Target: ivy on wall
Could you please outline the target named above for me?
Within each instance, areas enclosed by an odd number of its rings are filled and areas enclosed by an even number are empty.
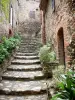
[[[8,19],[9,21],[9,8],[10,0],[1,0],[1,9],[4,14],[4,15],[7,21]],[[3,19],[3,18],[2,17],[2,19]]]

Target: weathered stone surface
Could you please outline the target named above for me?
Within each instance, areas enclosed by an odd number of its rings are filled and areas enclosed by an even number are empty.
[[[33,51],[36,52],[38,51],[36,50],[37,51],[33,50],[18,50],[17,53],[20,53],[18,52],[23,53],[28,53],[25,55],[29,56],[28,52],[29,53],[33,53]],[[38,54],[33,54],[36,55]]]
[[[39,54],[37,53],[25,53],[17,52],[16,55],[21,56],[34,56]]]
[[[30,96],[6,96],[2,95],[0,96],[0,100],[47,100],[47,95],[46,94],[42,95],[44,94],[40,95],[36,95]]]
[[[7,69],[11,71],[33,71],[38,70],[42,70],[41,65],[39,64],[35,64],[33,65],[10,65]]]
[[[14,60],[10,63],[15,64],[39,64],[41,62],[37,59],[38,60],[24,60],[16,59]]]
[[[36,46],[38,44],[35,42],[33,43],[21,43],[20,47],[23,46],[21,47],[25,47],[25,45],[31,45],[29,46],[34,45]]]
[[[31,53],[36,52],[37,48],[29,47],[27,48],[22,48],[17,50],[17,52],[26,53]]]
[[[46,85],[45,81],[44,80],[38,81],[30,81],[26,82],[18,81],[9,81],[3,80],[0,84],[0,93],[3,94],[15,94],[13,95],[17,94],[15,95],[19,94],[17,95],[22,94],[20,95],[25,94],[23,95],[37,94],[46,93],[47,86]]]
[[[44,79],[44,76],[42,72],[41,71],[37,71],[25,72],[15,71],[17,72],[13,71],[7,71],[7,73],[6,71],[2,77],[3,79],[16,80],[24,80],[22,81],[26,80],[24,81],[29,80],[35,80],[40,79],[38,80],[43,79]]]
[[[53,45],[54,43],[54,49],[57,55],[58,59],[60,59],[60,63],[64,65],[64,59],[66,60],[65,63],[67,64],[69,60],[68,54],[67,51],[67,47],[70,42],[72,35],[73,34],[75,34],[75,26],[74,22],[75,18],[74,12],[75,14],[75,8],[73,8],[74,6],[72,5],[72,1],[73,1],[75,2],[74,0],[64,0],[66,1],[62,0],[64,1],[60,0],[56,0],[54,5],[52,0],[48,0],[50,1],[48,2],[46,11],[45,16],[45,20],[44,23],[45,22],[45,26],[46,38],[48,42],[51,38]],[[64,46],[62,49],[62,44],[60,43],[64,42]],[[42,24],[41,29],[44,25],[43,24],[44,24],[43,22]],[[65,51],[65,54],[63,54],[63,51]],[[46,2],[48,1],[46,0],[45,0]],[[41,19],[43,19],[42,17]]]
[[[36,56],[14,56],[14,58],[19,59],[38,59],[40,57]]]
[[[38,45],[34,43],[35,44],[30,44],[20,45],[19,49],[20,48],[24,48],[33,47],[35,47],[33,48],[38,47]]]

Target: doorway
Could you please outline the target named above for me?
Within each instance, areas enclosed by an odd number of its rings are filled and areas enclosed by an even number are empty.
[[[59,62],[60,65],[65,65],[65,56],[64,43],[64,37],[63,28],[60,28],[58,32],[58,50]]]

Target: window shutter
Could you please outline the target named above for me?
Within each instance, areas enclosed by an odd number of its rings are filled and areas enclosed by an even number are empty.
[[[55,10],[55,0],[52,0],[52,8],[54,12]]]
[[[29,17],[35,19],[35,11],[30,11],[29,13]]]

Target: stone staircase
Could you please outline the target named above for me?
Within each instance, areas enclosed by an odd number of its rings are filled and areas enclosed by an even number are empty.
[[[21,44],[19,48],[16,52],[16,55],[14,56],[14,60],[12,61],[10,66],[8,67],[6,72],[3,74],[1,83],[0,84],[0,100],[47,100],[47,89],[46,82],[44,76],[42,72],[42,68],[41,68],[39,59],[37,49],[38,51],[38,39],[36,38],[23,38]]]

